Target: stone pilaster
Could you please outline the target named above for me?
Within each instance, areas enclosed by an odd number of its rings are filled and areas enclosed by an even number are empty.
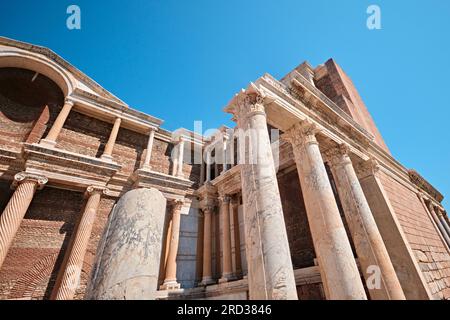
[[[40,144],[49,147],[54,147],[56,144],[56,142],[61,130],[63,127],[74,105],[74,102],[66,98],[65,103],[48,134],[46,138],[41,140]]]
[[[43,188],[48,181],[47,178],[38,175],[30,174],[24,172],[15,175],[14,182],[12,187],[16,188],[13,194],[0,217],[0,268],[2,266],[12,242],[26,213],[36,191]]]
[[[212,276],[212,265],[211,267],[212,257],[211,253],[212,251],[212,215],[214,211],[214,206],[210,205],[205,205],[202,209],[204,216],[204,230],[203,237],[204,235],[203,244],[203,273],[201,285],[208,285],[214,283]]]
[[[112,130],[111,130],[109,138],[104,150],[103,154],[101,158],[108,161],[112,161],[112,154],[115,144],[120,127],[122,119],[118,117],[115,120]]]
[[[326,152],[326,159],[330,166],[333,175],[344,212],[356,250],[361,268],[372,300],[405,300],[404,294],[378,228],[355,171],[351,160],[348,154],[348,147],[342,144],[340,147],[331,149]],[[379,274],[380,279],[374,279]]]
[[[170,237],[169,249],[167,258],[166,273],[165,279],[163,284],[161,287],[162,290],[172,290],[179,289],[180,285],[177,281],[177,260],[176,262],[178,251],[180,230],[181,218],[181,210],[183,206],[184,202],[180,200],[174,202],[172,209],[172,226],[171,230]]]
[[[232,265],[231,249],[230,214],[230,197],[226,195],[222,195],[219,199],[220,205],[220,211],[222,230],[222,263],[223,261],[222,270],[222,276],[219,282],[226,282],[233,278]]]
[[[99,205],[102,195],[107,195],[109,190],[103,187],[92,186],[87,188],[86,194],[87,200],[84,210],[76,230],[71,240],[59,274],[58,275],[55,286],[52,293],[51,300],[72,300],[79,284],[84,259]]]
[[[268,131],[264,103],[265,98],[253,83],[248,89],[238,94],[225,110],[233,114],[238,123],[238,129],[245,131],[249,129],[249,141],[253,152],[256,156],[257,162],[245,162],[245,158],[240,158],[241,168],[242,190],[245,208],[245,238],[248,266],[249,295],[251,300],[275,300],[298,299],[293,269],[277,180]]]
[[[291,142],[299,176],[312,237],[327,298],[332,300],[367,299],[357,266],[335,199],[322,157],[316,137],[317,129],[311,121],[302,121],[286,132],[286,138]]]

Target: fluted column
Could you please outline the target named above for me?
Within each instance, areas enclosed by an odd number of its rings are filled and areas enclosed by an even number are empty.
[[[120,128],[121,122],[122,121],[120,117],[117,117],[115,120],[112,130],[111,130],[109,138],[102,155],[101,158],[108,161],[112,161],[112,154],[116,141],[118,133]]]
[[[148,143],[147,145],[147,149],[143,165],[143,169],[150,170],[151,170],[151,159],[154,141],[155,134],[155,130],[153,129],[151,129],[149,135]]]
[[[220,210],[222,229],[222,276],[218,283],[220,283],[229,281],[233,276],[232,269],[231,244],[230,216],[230,197],[225,195],[224,195],[219,198],[220,206]]]
[[[348,154],[348,146],[342,145],[338,148],[334,148],[326,152],[326,159],[330,166],[333,175],[344,212],[356,250],[361,268],[372,300],[404,300],[405,296],[386,248],[358,179],[351,160]],[[374,272],[379,271],[380,280],[374,279]],[[381,284],[378,288],[372,282]]]
[[[64,105],[55,121],[52,126],[46,138],[41,140],[40,144],[46,146],[50,147],[54,147],[56,144],[56,142],[61,130],[63,127],[74,105],[74,102],[70,100],[66,99]]]
[[[93,226],[102,195],[104,194],[108,194],[108,190],[103,187],[92,186],[87,188],[86,194],[87,200],[85,207],[75,232],[72,237],[59,273],[51,297],[52,300],[72,300],[79,284],[84,259],[87,249]]]
[[[302,121],[287,131],[286,137],[292,144],[308,219],[321,274],[327,298],[332,300],[367,299],[357,266],[335,199],[322,157],[316,137],[317,130],[314,124],[309,121]]]
[[[430,200],[428,203],[428,207],[430,212],[444,239],[448,246],[450,246],[450,237],[447,233],[445,228],[441,222],[434,208],[434,206],[432,202]]]
[[[179,289],[180,285],[177,281],[177,262],[176,260],[178,252],[180,230],[181,214],[181,210],[183,205],[183,201],[177,200],[174,204],[172,208],[172,225],[170,237],[170,241],[166,269],[166,274],[164,282],[160,289],[165,290],[170,290]]]
[[[214,206],[204,206],[202,210],[204,215],[204,230],[203,237],[204,235],[203,244],[203,273],[201,285],[208,285],[214,283],[212,276],[212,265],[211,267],[212,258],[211,254],[212,250],[212,215],[214,211]]]
[[[252,154],[256,161],[245,161],[246,157],[240,157],[242,186],[242,191],[244,200],[245,224],[245,238],[248,267],[249,292],[251,300],[294,300],[298,299],[289,246],[278,185],[267,126],[267,122],[264,105],[266,98],[255,85],[251,84],[249,88],[237,94],[225,111],[233,114],[237,121],[239,133],[248,136]],[[243,151],[248,155],[250,150],[241,145]],[[244,144],[244,140],[240,138],[238,144]]]
[[[232,208],[232,216],[234,228],[234,232],[235,254],[235,268],[234,272],[236,277],[240,277],[242,276],[242,272],[241,249],[240,235],[239,216],[239,206],[240,202],[239,195],[236,195],[233,199],[231,204]]]
[[[0,269],[6,257],[9,249],[32,200],[36,190],[43,188],[48,181],[47,178],[38,175],[30,174],[24,172],[15,175],[14,181],[13,185],[16,189],[9,201],[0,217]]]

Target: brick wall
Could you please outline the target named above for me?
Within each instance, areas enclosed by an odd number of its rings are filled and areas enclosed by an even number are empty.
[[[34,81],[31,81],[36,74],[32,71],[14,68],[0,68],[0,147],[12,150],[20,150],[21,146],[20,143],[26,142],[31,143],[38,142],[48,129],[52,125],[64,102],[63,94],[56,84],[46,77],[41,75],[37,76]]]
[[[380,177],[383,186],[394,209],[396,215],[419,264],[425,278],[433,295],[438,298],[450,299],[450,256],[445,246],[426,211],[416,194],[387,175],[382,173]]]
[[[316,79],[315,83],[318,88],[341,108],[346,112],[360,125],[373,135],[374,135],[376,143],[386,151],[389,152],[388,148],[383,139],[372,117],[357,90],[350,78],[334,60],[330,59],[324,65],[317,68],[316,71]]]
[[[306,210],[304,204],[297,171],[295,170],[278,177],[278,182],[285,221],[293,265],[295,269],[309,267],[314,265],[314,258],[316,257],[311,236],[309,225],[306,214]]]
[[[37,192],[17,233],[7,257],[0,271],[0,299],[11,298],[26,298],[40,299],[48,297],[55,281],[59,265],[62,261],[67,245],[74,228],[75,221],[81,210],[83,203],[83,197],[81,193],[51,188],[47,188]]]

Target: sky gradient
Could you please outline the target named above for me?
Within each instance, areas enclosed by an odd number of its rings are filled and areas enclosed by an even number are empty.
[[[339,63],[354,82],[395,158],[407,167],[416,169],[446,196],[450,197],[449,102],[447,97],[450,69],[450,0],[414,1],[317,0],[313,1],[212,1],[132,0],[126,1],[42,1],[1,1],[0,6],[0,35],[48,47],[60,55],[132,107],[165,120],[164,128],[171,130],[181,127],[193,129],[194,120],[203,120],[205,129],[232,124],[222,109],[236,92],[267,72],[279,79],[306,59],[315,67],[332,57]],[[382,15],[382,30],[371,30],[366,27],[367,7],[372,4],[380,5]],[[81,30],[69,30],[66,26],[66,8],[72,4],[79,5],[82,15]],[[443,204],[448,206],[449,202],[446,198]]]

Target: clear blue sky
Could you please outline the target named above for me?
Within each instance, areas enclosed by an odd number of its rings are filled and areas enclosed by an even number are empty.
[[[311,0],[245,1],[215,0],[195,1],[149,0],[109,1],[0,1],[0,35],[49,47],[133,107],[166,120],[164,127],[171,130],[181,127],[193,129],[193,120],[203,120],[207,129],[230,123],[229,116],[220,110],[240,88],[267,72],[279,78],[306,59],[314,66],[333,57],[353,79],[394,156],[406,166],[417,170],[446,195],[450,197],[449,103],[450,45],[450,0],[418,1]],[[66,10],[69,4],[79,5],[82,13],[82,30],[72,32],[66,28]],[[369,31],[366,27],[366,9],[371,4],[379,4],[382,14],[382,30]]]

